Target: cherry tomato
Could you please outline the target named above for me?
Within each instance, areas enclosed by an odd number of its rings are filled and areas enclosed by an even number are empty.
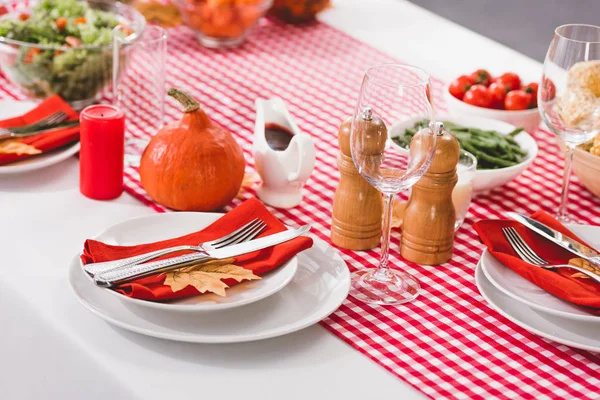
[[[521,90],[523,90],[531,95],[531,108],[533,108],[537,107],[537,105],[538,83],[534,82],[532,82],[522,87]]]
[[[474,83],[472,79],[469,76],[463,75],[456,79],[450,84],[449,89],[450,94],[456,98],[462,100],[464,95],[471,87]]]
[[[492,107],[500,109],[504,109],[504,102],[506,95],[509,91],[507,87],[503,83],[499,82],[495,82],[490,85],[488,89],[492,97]]]
[[[505,99],[504,106],[506,110],[525,110],[529,108],[531,104],[531,94],[528,93],[522,90],[514,90],[509,92],[508,92]]]
[[[505,73],[495,79],[494,82],[498,82],[498,81],[506,85],[509,90],[518,90],[521,86],[521,81],[518,75],[514,73]]]
[[[478,69],[470,75],[470,77],[476,85],[477,84],[481,84],[487,86],[489,86],[492,80],[492,78],[489,72],[483,69]]]
[[[492,106],[492,96],[489,90],[486,86],[479,84],[471,87],[465,94],[463,98],[464,102],[472,105],[480,107],[489,108]]]
[[[552,80],[544,77],[542,77],[542,87],[540,88],[541,92],[541,97],[543,101],[548,101],[553,100],[556,96],[556,88]]]

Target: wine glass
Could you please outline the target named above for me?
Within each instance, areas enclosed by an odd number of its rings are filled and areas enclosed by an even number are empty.
[[[598,134],[600,126],[600,27],[591,25],[571,24],[559,26],[556,30],[545,59],[541,84],[538,91],[538,107],[542,118],[552,132],[559,136],[565,143],[565,164],[560,204],[556,219],[564,223],[572,221],[568,214],[567,204],[572,162],[575,147],[588,141]]]
[[[433,124],[433,108],[430,95],[431,90],[429,76],[421,69],[409,65],[383,64],[369,68],[364,76],[353,120],[350,140],[352,157],[359,172],[368,182],[384,195],[384,213],[383,218],[380,262],[378,268],[359,271],[353,274],[351,295],[365,302],[380,304],[399,304],[408,302],[417,297],[420,287],[418,280],[407,273],[389,269],[390,222],[394,195],[413,186],[426,171],[430,164],[435,150],[436,133]],[[390,144],[387,130],[396,124],[411,128],[418,123],[421,127],[413,138],[408,151]]]

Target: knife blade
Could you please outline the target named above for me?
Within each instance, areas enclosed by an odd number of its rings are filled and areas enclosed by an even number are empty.
[[[595,265],[600,267],[600,253],[569,237],[529,217],[513,212],[508,212],[507,215],[511,218],[519,222],[548,240],[554,243],[576,255],[590,262]]]
[[[209,259],[225,259],[249,253],[283,243],[302,235],[310,230],[310,225],[305,225],[299,228],[289,230],[246,242],[224,247],[204,254],[200,253],[188,254],[159,261],[136,265],[123,269],[108,271],[94,276],[94,281],[98,286],[105,287],[111,287],[128,281],[146,276],[169,271],[193,265],[197,263],[201,260],[205,261]]]

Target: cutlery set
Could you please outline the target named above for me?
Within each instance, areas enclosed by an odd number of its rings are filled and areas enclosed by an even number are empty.
[[[529,229],[551,242],[565,249],[596,266],[600,266],[600,254],[594,250],[575,240],[533,219],[514,212],[510,212],[506,214],[511,218],[519,222]],[[511,246],[521,259],[531,264],[542,268],[549,269],[571,268],[580,272],[600,283],[600,276],[592,271],[576,266],[568,264],[552,264],[537,254],[525,241],[517,232],[514,228],[510,227],[501,229],[503,233]]]
[[[280,244],[286,242],[304,234],[309,231],[311,225],[305,225],[299,228],[287,230],[258,239],[253,239],[265,229],[266,224],[259,219],[255,219],[233,232],[223,237],[207,242],[202,243],[197,246],[179,246],[163,249],[133,257],[107,262],[91,263],[84,266],[85,271],[90,275],[98,286],[105,287],[111,287],[143,277],[160,273],[171,271],[209,261],[226,259],[249,253]],[[147,262],[156,258],[172,253],[186,250],[195,252],[158,261]]]
[[[50,115],[35,123],[29,125],[13,128],[0,129],[0,140],[15,138],[21,138],[30,137],[42,133],[54,130],[77,126],[79,125],[79,120],[66,121],[69,117],[66,113],[59,111]]]

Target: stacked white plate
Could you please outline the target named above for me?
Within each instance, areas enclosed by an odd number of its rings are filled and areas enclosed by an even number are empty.
[[[205,343],[227,343],[259,340],[287,334],[309,326],[325,318],[339,307],[347,296],[350,286],[350,276],[347,266],[338,253],[324,241],[314,238],[314,244],[312,248],[302,252],[285,264],[262,276],[262,280],[243,282],[227,290],[227,297],[207,294],[166,303],[159,303],[130,298],[110,290],[97,287],[84,271],[78,255],[70,263],[69,282],[78,300],[89,310],[110,323],[125,329],[149,336],[178,341]],[[179,236],[200,230],[219,218],[222,214],[206,213],[166,213],[132,219],[111,227],[94,238],[107,244],[122,245],[132,245],[158,241]]]
[[[489,304],[500,313],[518,325],[529,331],[547,339],[576,348],[600,353],[600,315],[594,315],[575,305],[564,301],[552,295],[525,279],[501,263],[486,249],[483,254],[475,273],[476,283],[482,295]],[[600,227],[583,225],[572,225],[568,228],[595,248],[600,248]]]

